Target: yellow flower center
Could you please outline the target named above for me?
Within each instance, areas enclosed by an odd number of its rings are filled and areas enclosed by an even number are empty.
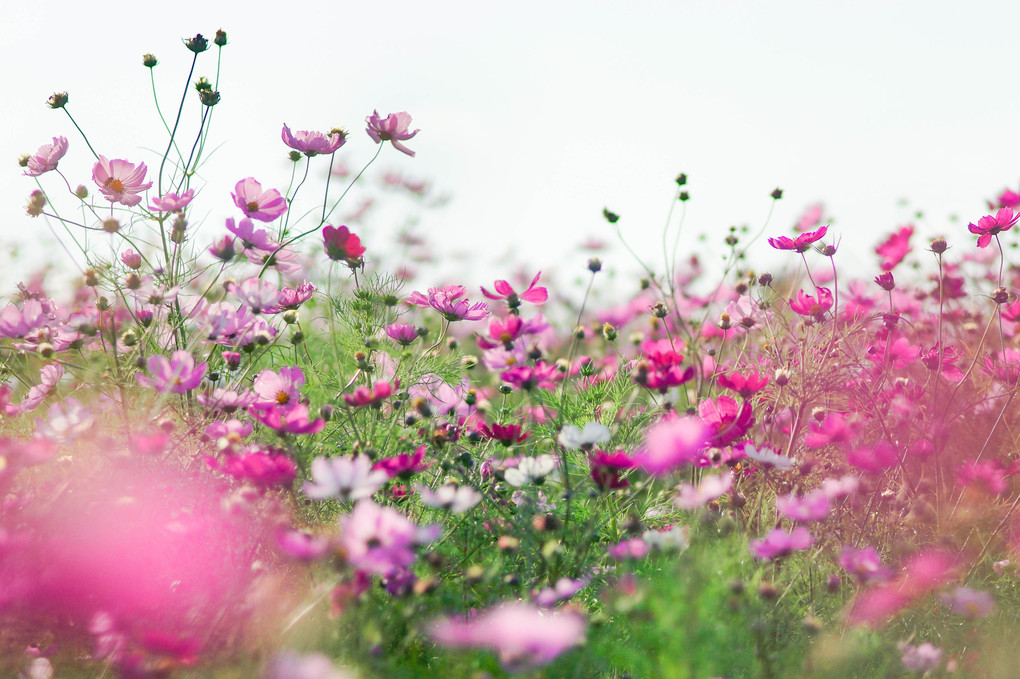
[[[121,180],[114,178],[112,178],[106,182],[106,186],[113,191],[118,192],[123,192],[125,188]]]

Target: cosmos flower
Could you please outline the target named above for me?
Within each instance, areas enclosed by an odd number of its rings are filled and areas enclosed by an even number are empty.
[[[272,222],[287,211],[287,202],[276,189],[263,190],[261,184],[251,177],[238,181],[232,194],[235,205],[243,211],[247,217],[264,222]]]
[[[411,116],[405,112],[391,113],[384,118],[380,117],[376,110],[371,116],[366,117],[367,126],[366,130],[369,136],[377,143],[389,140],[396,149],[414,158],[415,153],[400,142],[413,138],[420,130],[409,133],[408,129],[411,122]]]
[[[339,130],[335,130],[325,134],[315,131],[299,131],[293,134],[285,123],[281,132],[281,138],[286,145],[310,157],[320,154],[332,154],[346,142],[346,134]]]
[[[59,161],[66,153],[68,149],[68,141],[64,136],[51,138],[53,143],[40,146],[34,155],[29,157],[27,163],[27,168],[23,175],[35,177],[56,169]]]
[[[142,198],[139,194],[152,186],[152,182],[143,183],[147,169],[143,162],[137,166],[123,159],[109,160],[101,154],[93,169],[93,179],[98,186],[100,191],[109,201],[119,203],[129,207],[134,206],[141,202]]]

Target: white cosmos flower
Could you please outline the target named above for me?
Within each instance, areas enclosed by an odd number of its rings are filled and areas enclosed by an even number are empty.
[[[583,447],[606,442],[610,440],[611,434],[609,428],[597,422],[589,422],[581,428],[574,425],[566,425],[561,431],[558,437],[559,443],[569,450],[575,450]]]
[[[353,458],[347,457],[317,457],[312,461],[310,469],[313,482],[305,482],[304,491],[310,498],[317,499],[338,498],[345,501],[350,501],[368,498],[386,482],[388,477],[384,470],[372,470],[372,464],[367,456],[361,455]]]
[[[424,504],[433,507],[446,509],[456,514],[464,513],[479,503],[482,498],[481,494],[473,488],[450,483],[442,486],[433,491],[426,486],[420,485],[415,487]]]
[[[544,480],[555,468],[557,461],[554,456],[546,454],[535,457],[524,458],[515,467],[507,469],[504,473],[504,478],[509,485],[518,488],[530,483]]]

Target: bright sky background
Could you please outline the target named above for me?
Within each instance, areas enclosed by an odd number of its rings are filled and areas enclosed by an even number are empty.
[[[761,226],[777,185],[785,192],[773,215],[767,235],[787,234],[806,205],[821,200],[843,245],[842,264],[873,276],[876,261],[869,251],[885,233],[922,209],[921,235],[947,233],[956,245],[971,247],[965,224],[987,213],[983,202],[1019,180],[1015,73],[1020,55],[1012,32],[1020,23],[1020,3],[896,0],[730,2],[723,0],[518,0],[512,3],[455,1],[321,2],[252,3],[241,12],[235,3],[187,0],[117,9],[85,2],[1,0],[0,5],[1,121],[0,239],[32,245],[31,252],[61,258],[43,220],[25,217],[22,206],[34,185],[15,162],[57,134],[69,137],[71,150],[61,165],[72,183],[90,185],[91,156],[65,115],[44,106],[51,92],[68,90],[71,110],[100,154],[157,165],[166,137],[156,117],[141,54],[152,51],[161,61],[155,72],[165,113],[175,109],[190,57],[180,37],[228,31],[212,137],[223,145],[202,170],[208,183],[200,198],[201,244],[221,235],[223,218],[238,215],[228,193],[246,175],[283,190],[291,176],[279,134],[284,121],[296,130],[345,126],[352,134],[338,158],[357,169],[376,151],[362,123],[370,112],[408,111],[421,133],[406,144],[418,153],[412,160],[388,147],[370,173],[374,182],[388,169],[431,182],[453,201],[421,217],[442,252],[500,262],[462,282],[475,284],[509,276],[508,253],[535,269],[581,271],[588,255],[575,246],[589,236],[614,240],[600,210],[612,208],[636,250],[656,263],[662,252],[657,245],[681,170],[690,176],[686,234],[707,233],[716,244],[730,225]],[[371,252],[386,248],[411,206],[377,213],[358,229]],[[0,255],[0,292],[7,292],[19,270]],[[763,237],[748,254],[752,261],[777,262]],[[215,50],[200,57],[196,75],[215,76]],[[630,257],[619,248],[605,257],[611,266],[626,266]],[[189,100],[185,123],[195,126],[197,106]],[[60,177],[47,174],[43,185],[56,193]]]

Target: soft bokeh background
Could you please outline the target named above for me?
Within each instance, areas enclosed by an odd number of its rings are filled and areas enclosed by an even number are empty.
[[[195,217],[205,221],[198,243],[221,234],[223,218],[236,215],[228,193],[236,181],[250,174],[268,186],[285,188],[291,175],[279,128],[324,130],[341,124],[353,133],[339,157],[356,170],[376,151],[362,124],[367,113],[407,110],[422,132],[407,144],[418,152],[413,160],[388,148],[371,172],[377,180],[387,169],[430,182],[450,203],[424,212],[417,228],[434,236],[442,251],[476,263],[464,282],[479,283],[506,276],[508,254],[538,267],[583,269],[582,240],[615,238],[600,214],[605,205],[623,216],[620,224],[639,254],[658,262],[660,236],[681,170],[690,176],[685,234],[706,233],[716,245],[730,225],[760,226],[768,213],[772,188],[783,187],[768,233],[787,233],[807,204],[822,200],[842,243],[843,262],[869,274],[876,265],[870,250],[888,230],[923,212],[920,234],[948,233],[959,246],[971,243],[965,224],[985,214],[984,201],[1018,182],[1015,83],[1017,47],[1010,31],[1020,23],[1019,3],[900,0],[743,2],[672,0],[577,0],[501,3],[393,0],[385,3],[292,2],[260,5],[187,0],[119,9],[63,0],[30,3],[5,0],[0,5],[1,121],[0,239],[26,253],[13,266],[0,255],[0,292],[7,292],[29,263],[45,256],[74,271],[44,222],[24,216],[23,205],[34,184],[15,163],[57,134],[69,137],[72,149],[61,165],[73,183],[90,184],[91,156],[65,115],[44,106],[52,91],[69,91],[70,108],[100,154],[158,165],[167,138],[155,114],[141,55],[151,51],[161,60],[155,74],[164,112],[175,110],[191,56],[179,38],[222,28],[229,34],[212,132],[218,150],[201,170],[205,185]],[[395,233],[417,209],[403,204],[374,213],[358,229],[371,251],[387,248]],[[201,57],[196,75],[215,76],[215,51]],[[749,255],[775,261],[763,238]],[[184,124],[196,126],[199,107],[189,100]],[[607,256],[611,266],[627,266],[625,252]],[[56,192],[60,178],[47,174],[43,185]]]

